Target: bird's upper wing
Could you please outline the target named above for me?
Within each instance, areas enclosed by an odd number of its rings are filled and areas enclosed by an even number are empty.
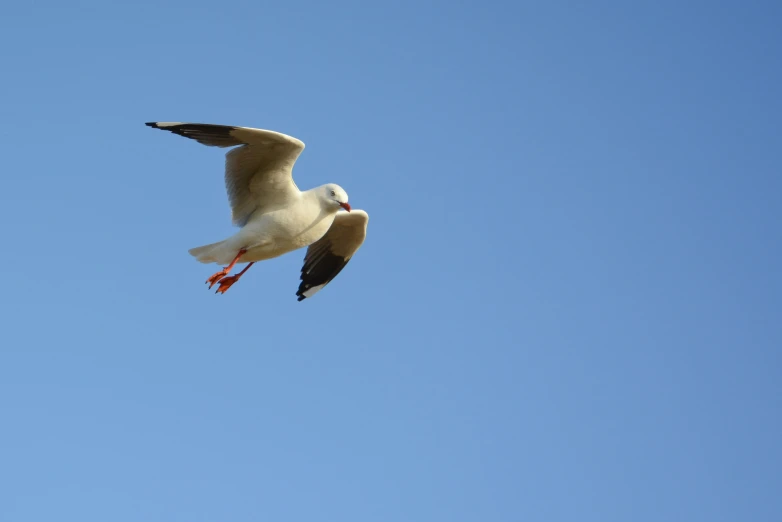
[[[338,212],[333,223],[326,234],[320,239],[308,247],[301,273],[301,283],[296,294],[299,301],[312,296],[333,280],[347,264],[365,240],[368,221],[368,214],[362,210],[353,210],[349,212]]]
[[[232,210],[232,220],[235,225],[242,226],[246,224],[252,214],[259,209],[265,212],[283,206],[300,192],[292,180],[292,167],[305,146],[303,142],[290,136],[272,131],[253,128],[207,124],[167,122],[149,122],[147,126],[168,131],[197,141],[208,146],[226,147],[239,146],[226,154],[225,183]]]

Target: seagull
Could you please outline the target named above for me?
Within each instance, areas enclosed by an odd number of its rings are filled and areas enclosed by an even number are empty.
[[[223,294],[244,275],[255,262],[271,259],[307,246],[297,292],[298,302],[311,297],[336,277],[347,264],[365,240],[369,215],[364,210],[351,209],[346,191],[338,185],[331,183],[303,191],[299,190],[291,177],[294,163],[305,147],[304,143],[293,137],[273,131],[246,127],[174,122],[147,122],[146,126],[171,132],[208,146],[233,147],[226,155],[225,184],[232,212],[232,223],[241,229],[233,235],[221,241],[190,249],[189,253],[200,262],[227,265],[206,280],[210,289],[217,283],[216,293]],[[238,263],[248,263],[239,273],[228,275]]]

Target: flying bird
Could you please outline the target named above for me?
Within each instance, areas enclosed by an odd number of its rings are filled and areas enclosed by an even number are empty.
[[[146,126],[171,132],[208,146],[235,147],[226,154],[225,184],[232,212],[232,222],[241,230],[222,241],[190,249],[189,253],[202,263],[215,263],[227,265],[206,280],[210,289],[217,283],[216,293],[223,294],[244,275],[255,262],[270,259],[307,246],[297,292],[298,302],[311,297],[334,279],[347,264],[365,240],[369,215],[362,210],[351,209],[346,191],[338,185],[330,183],[304,191],[299,190],[292,178],[292,167],[305,146],[300,140],[274,131],[245,127],[173,122],[148,122]],[[235,275],[228,274],[239,263],[249,263]]]

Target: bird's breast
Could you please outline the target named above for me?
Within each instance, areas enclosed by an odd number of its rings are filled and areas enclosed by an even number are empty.
[[[308,246],[319,239],[326,233],[333,222],[336,213],[323,211],[319,206],[317,207],[301,204],[275,211],[260,216],[247,225],[248,232],[259,239],[261,243],[266,243],[275,250],[289,251]]]

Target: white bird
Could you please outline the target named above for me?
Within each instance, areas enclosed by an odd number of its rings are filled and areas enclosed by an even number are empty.
[[[274,131],[244,127],[172,122],[148,122],[147,126],[171,132],[209,146],[226,147],[239,146],[226,153],[225,183],[232,211],[232,224],[241,227],[237,233],[222,241],[190,249],[189,253],[202,263],[227,264],[224,268],[206,280],[210,288],[218,283],[217,293],[225,293],[255,262],[277,257],[300,248],[308,247],[301,273],[301,282],[296,294],[299,301],[312,296],[328,284],[346,265],[365,240],[368,221],[367,212],[351,209],[346,191],[336,184],[327,184],[301,192],[292,179],[292,167],[306,145],[297,139]],[[237,263],[250,263],[234,276],[227,275]]]

